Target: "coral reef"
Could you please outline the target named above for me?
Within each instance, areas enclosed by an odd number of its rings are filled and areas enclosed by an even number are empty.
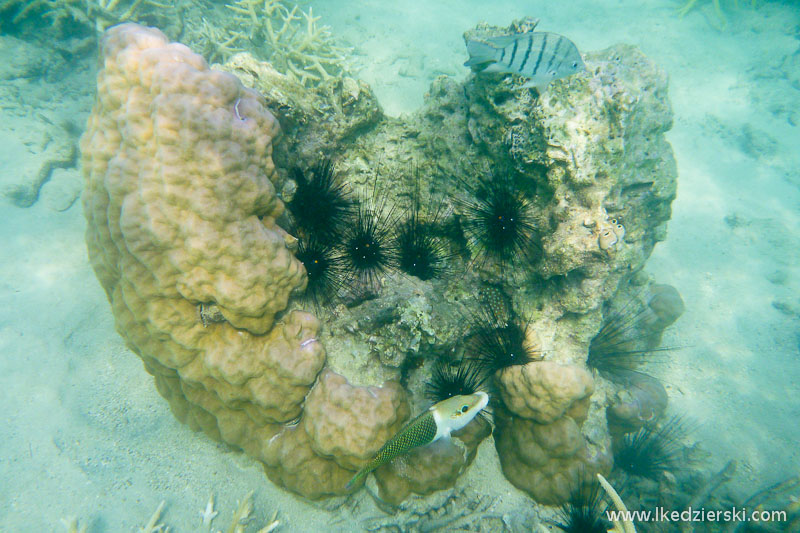
[[[523,344],[536,344],[537,360],[497,372],[496,447],[506,477],[541,503],[565,502],[572,487],[611,467],[610,439],[605,417],[606,384],[583,369],[591,340],[602,325],[602,305],[632,273],[640,270],[656,242],[664,238],[675,188],[675,164],[663,134],[672,125],[664,74],[633,47],[621,46],[586,55],[587,73],[552,83],[544,93],[515,89],[513,76],[469,77],[464,83],[442,76],[433,83],[422,111],[401,119],[385,117],[367,84],[345,77],[320,77],[312,88],[309,79],[287,75],[246,53],[233,55],[220,71],[209,69],[204,60],[156,31],[125,24],[106,32],[97,101],[82,143],[88,244],[92,264],[110,299],[120,333],[143,360],[179,419],[259,459],[273,482],[311,499],[345,494],[345,484],[408,416],[425,408],[425,385],[435,362],[471,357],[469,340],[480,327],[465,319],[485,295],[509,309],[493,317],[492,328],[505,327],[509,318],[525,317]],[[319,320],[303,309],[306,271],[293,253],[299,248],[283,209],[297,187],[287,169],[310,167],[323,154],[336,154],[337,170],[357,196],[368,199],[377,186],[386,194],[376,205],[385,211],[408,208],[416,194],[442,206],[448,260],[459,274],[425,280],[388,270],[374,277],[372,294],[316,309]],[[478,261],[462,230],[490,169],[514,186],[514,196],[528,208],[536,237],[519,243],[532,258],[524,267],[505,268],[496,261]],[[451,487],[471,462],[490,427],[478,418],[447,442],[419,450],[374,472],[381,498],[392,504]],[[601,247],[601,233],[612,231],[615,241]],[[669,318],[670,298],[665,296],[661,320]],[[508,29],[483,26],[478,31],[499,34]]]

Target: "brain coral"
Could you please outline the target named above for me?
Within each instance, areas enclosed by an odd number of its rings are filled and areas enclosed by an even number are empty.
[[[210,70],[203,59],[181,44],[170,43],[160,31],[126,23],[105,33],[97,97],[81,146],[83,169],[87,184],[83,200],[88,224],[86,236],[91,263],[111,302],[120,334],[143,360],[178,417],[230,443],[256,452],[260,438],[276,432],[268,425],[288,421],[300,415],[302,401],[324,365],[325,351],[316,339],[319,323],[312,315],[294,310],[276,321],[276,314],[285,309],[290,294],[305,284],[304,269],[287,248],[286,235],[274,222],[284,209],[274,190],[276,174],[270,157],[279,126],[256,92],[244,88],[233,75]],[[200,304],[216,306],[224,318],[205,325],[198,314]]]

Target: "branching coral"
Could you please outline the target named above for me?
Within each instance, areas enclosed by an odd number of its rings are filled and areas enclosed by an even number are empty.
[[[209,61],[223,61],[241,47],[251,50],[257,57],[269,61],[278,70],[307,87],[316,85],[325,80],[340,76],[345,71],[344,62],[349,49],[337,45],[328,27],[319,25],[320,17],[314,17],[312,7],[307,12],[294,5],[288,4],[280,0],[238,0],[225,6],[234,14],[228,25],[214,26],[205,21],[201,31],[198,45],[206,52]]]
[[[202,37],[197,44],[198,51],[211,63],[224,61],[233,54],[244,51],[244,49],[234,45],[241,40],[241,35],[237,33],[231,33],[222,28],[208,22],[206,18],[203,18],[200,33]]]

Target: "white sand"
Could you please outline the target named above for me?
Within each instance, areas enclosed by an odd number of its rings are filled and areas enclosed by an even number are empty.
[[[696,437],[711,454],[709,468],[717,468],[732,457],[742,464],[734,486],[742,493],[800,471],[797,443],[800,437],[800,290],[800,154],[800,129],[769,113],[768,105],[785,98],[800,109],[800,92],[783,80],[755,76],[799,48],[796,34],[800,10],[764,1],[758,10],[729,8],[727,29],[722,33],[709,26],[707,7],[678,20],[671,0],[542,2],[441,2],[405,1],[402,8],[386,8],[384,1],[328,2],[314,4],[314,12],[357,48],[361,76],[373,85],[386,110],[394,115],[415,110],[432,78],[441,73],[465,76],[462,32],[481,20],[504,25],[524,13],[542,18],[541,29],[568,34],[582,50],[599,49],[620,41],[636,44],[669,72],[676,125],[669,135],[679,164],[679,189],[667,241],[659,245],[647,266],[660,282],[674,284],[686,302],[688,310],[665,338],[665,344],[685,347],[652,371],[669,385],[672,407],[700,422]],[[0,247],[0,522],[0,531],[60,531],[60,518],[76,514],[95,531],[130,531],[143,525],[162,499],[167,501],[163,521],[178,531],[200,531],[198,514],[212,491],[218,496],[215,529],[225,529],[236,500],[255,489],[256,524],[265,524],[273,509],[281,509],[282,531],[322,531],[333,515],[276,489],[251,459],[228,451],[175,421],[137,357],[128,351],[114,329],[110,308],[88,264],[83,237],[84,223],[79,202],[61,213],[41,201],[28,210],[2,203],[2,239]],[[44,126],[41,118],[3,111],[0,123],[0,168],[6,176],[32,164],[37,149],[22,142]],[[499,476],[492,446],[488,441],[465,481],[491,487],[490,496],[502,496],[505,510],[526,501]],[[87,98],[76,95],[62,115],[86,112]],[[355,515],[371,516],[379,514],[366,502]],[[359,530],[355,525],[341,521],[336,530]],[[782,301],[785,313],[772,305]]]

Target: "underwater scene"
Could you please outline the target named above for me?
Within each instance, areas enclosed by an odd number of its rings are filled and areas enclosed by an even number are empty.
[[[289,532],[800,533],[800,5],[796,0],[351,1],[310,0],[0,0],[0,532],[252,533]]]

